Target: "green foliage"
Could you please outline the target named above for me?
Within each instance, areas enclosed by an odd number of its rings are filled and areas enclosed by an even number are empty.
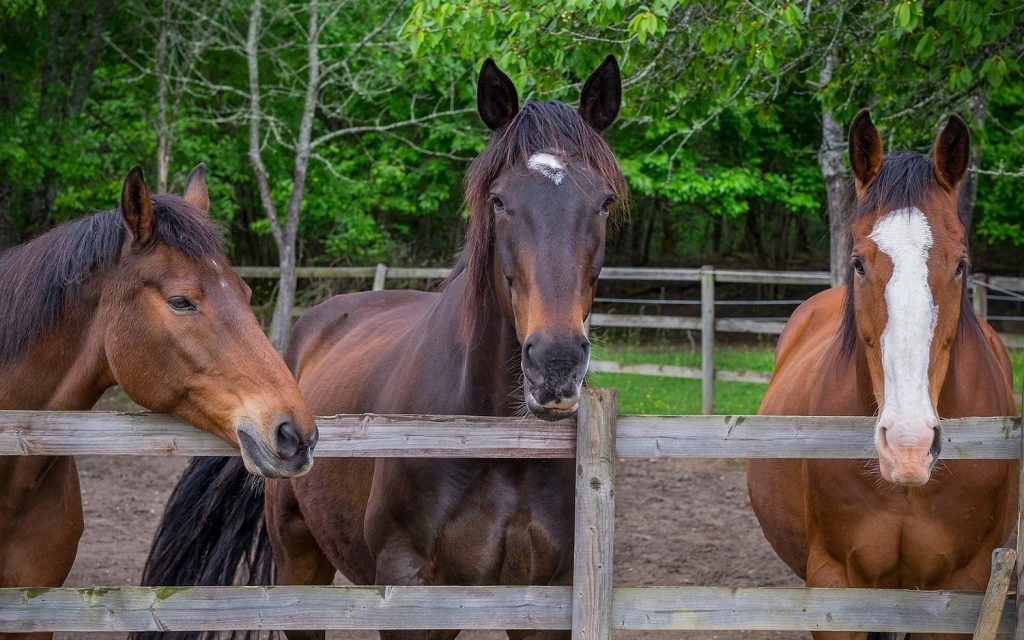
[[[1016,173],[1024,164],[1020,111],[1024,90],[1019,64],[1024,40],[1013,5],[997,0],[791,2],[571,0],[555,3],[532,0],[420,0],[403,8],[390,27],[379,31],[396,5],[358,0],[343,6],[324,1],[323,63],[346,69],[322,89],[322,100],[333,109],[317,111],[315,134],[351,129],[318,147],[310,168],[300,231],[301,263],[449,262],[462,239],[461,181],[470,160],[483,146],[487,135],[475,114],[475,73],[489,55],[516,81],[521,98],[577,100],[580,85],[607,54],[617,55],[627,81],[620,121],[608,134],[634,192],[633,222],[613,235],[608,259],[620,263],[703,263],[770,268],[823,267],[828,246],[821,175],[817,161],[823,108],[846,123],[861,106],[872,106],[888,147],[927,149],[940,116],[964,109],[969,96],[987,95],[986,125],[973,131],[985,169]],[[52,223],[116,204],[121,176],[137,162],[155,179],[155,31],[161,4],[123,6],[110,0],[12,0],[0,9],[0,245],[26,238]],[[187,46],[203,47],[172,123],[171,186],[180,190],[185,174],[199,161],[208,162],[214,214],[228,230],[235,262],[270,263],[276,259],[248,160],[247,71],[237,46],[246,26],[249,2],[174,0],[175,15],[185,16]],[[302,20],[287,19],[304,5],[268,0],[260,78],[265,83],[264,106],[278,127],[266,133],[264,158],[279,207],[288,200],[304,58]],[[1023,243],[1024,179],[982,174],[976,208],[976,252]],[[397,128],[381,126],[451,109],[456,113]],[[829,82],[823,82],[823,65],[830,51],[838,59]],[[92,33],[99,37],[95,65],[86,64]],[[82,101],[74,94],[87,78]]]

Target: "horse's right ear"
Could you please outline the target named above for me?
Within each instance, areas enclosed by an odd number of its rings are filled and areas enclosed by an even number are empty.
[[[851,126],[849,136],[849,153],[851,166],[854,174],[856,188],[859,193],[866,189],[878,174],[881,168],[883,160],[883,146],[881,137],[877,129],[872,122],[867,109],[862,109],[855,118]]]
[[[124,181],[122,189],[120,208],[125,226],[137,244],[144,244],[150,239],[153,225],[153,208],[151,194],[145,183],[142,167],[136,164],[129,172]]]
[[[205,163],[199,163],[190,173],[187,178],[184,193],[184,199],[190,204],[205,214],[209,214],[209,196],[205,178],[206,172],[206,167]]]
[[[519,108],[517,91],[511,80],[498,67],[489,57],[484,63],[479,74],[477,90],[477,97],[478,111],[485,124],[492,130],[496,130],[507,124],[518,112]]]

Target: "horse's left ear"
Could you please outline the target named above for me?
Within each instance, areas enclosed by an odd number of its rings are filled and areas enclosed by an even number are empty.
[[[581,99],[579,111],[583,119],[597,131],[602,132],[612,124],[618,115],[621,104],[622,87],[620,70],[614,55],[609,55],[591,75],[585,83],[581,91]]]
[[[191,171],[186,180],[186,184],[184,192],[184,199],[190,204],[205,214],[209,214],[209,196],[205,178],[206,174],[206,167],[205,163],[200,163]]]
[[[936,176],[941,184],[949,190],[954,190],[963,178],[966,172],[969,160],[970,144],[970,137],[969,130],[963,119],[954,114],[949,119],[945,127],[934,143],[933,154]]]
[[[129,172],[125,179],[122,189],[120,208],[124,223],[127,230],[133,237],[136,244],[144,244],[150,239],[154,222],[153,217],[153,208],[151,194],[145,182],[142,167],[136,164]]]
[[[477,100],[478,112],[485,124],[492,130],[496,130],[504,126],[515,117],[519,110],[518,95],[514,85],[507,75],[503,73],[492,59],[488,58],[484,63],[479,74],[477,90]]]

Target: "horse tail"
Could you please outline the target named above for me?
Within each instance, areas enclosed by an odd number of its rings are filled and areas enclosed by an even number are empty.
[[[227,586],[238,582],[251,585],[267,585],[273,582],[273,560],[264,518],[264,503],[261,480],[249,475],[239,457],[202,457],[193,459],[176,486],[165,510],[146,561],[141,584],[145,586]],[[129,640],[150,640],[178,638],[213,637],[212,632],[202,634],[182,632],[178,633],[133,633]]]
[[[898,634],[889,632],[869,632],[867,635],[867,640],[896,640]]]

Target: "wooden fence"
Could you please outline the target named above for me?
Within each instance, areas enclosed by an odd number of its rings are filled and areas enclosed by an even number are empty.
[[[702,413],[714,414],[715,380],[761,383],[768,383],[770,375],[762,372],[717,370],[714,366],[715,332],[781,335],[785,321],[750,318],[716,318],[716,284],[765,284],[828,287],[831,281],[828,272],[751,271],[720,269],[707,265],[699,269],[687,268],[652,268],[606,267],[602,271],[599,279],[609,281],[645,281],[669,283],[691,282],[700,284],[700,317],[690,317],[611,313],[591,313],[587,326],[701,331],[701,368],[666,365],[626,364],[607,361],[593,361],[590,368],[593,372],[616,373],[698,379],[702,380]],[[358,278],[373,279],[372,290],[384,290],[388,279],[442,279],[449,275],[451,269],[390,267],[383,263],[373,267],[302,267],[296,269],[298,278],[323,279]],[[988,313],[990,287],[1012,293],[1024,292],[1024,278],[1018,278],[977,274],[972,283],[972,297],[976,312],[985,317]],[[244,278],[277,278],[281,270],[276,267],[237,267],[237,272]],[[1024,348],[1024,334],[1001,334],[1007,346]],[[646,301],[655,304],[666,301]],[[761,301],[746,301],[757,305]],[[619,300],[634,303],[642,301]],[[305,309],[295,309],[300,314]]]
[[[500,458],[537,457],[575,458],[577,463],[574,576],[572,587],[316,587],[0,588],[0,633],[47,631],[188,631],[242,629],[571,629],[574,640],[608,640],[611,630],[803,630],[971,633],[988,640],[1000,632],[1024,639],[1024,625],[1014,623],[1024,606],[1007,600],[1009,579],[1017,552],[1011,549],[996,552],[988,592],[839,589],[691,587],[613,587],[614,458],[862,458],[872,453],[873,419],[856,417],[703,416],[616,416],[614,390],[587,390],[581,400],[579,420],[550,423],[534,419],[443,416],[336,416],[317,419],[322,436],[316,452],[319,457],[370,456]],[[164,415],[79,412],[0,411],[0,455],[57,455],[95,453],[123,455],[238,455],[221,441]],[[1021,421],[1010,417],[943,420],[944,458],[1017,459],[1021,456]]]

